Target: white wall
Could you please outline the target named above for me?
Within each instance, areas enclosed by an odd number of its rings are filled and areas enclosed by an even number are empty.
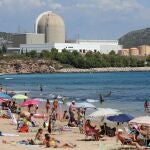
[[[108,53],[112,50],[113,50],[117,52],[122,49],[122,46],[117,43],[114,44],[114,43],[109,42],[109,44],[105,43],[96,42],[98,43],[93,42],[91,45],[91,42],[82,42],[80,43],[62,43],[46,44],[22,44],[20,45],[20,49],[27,50],[27,51],[36,50],[39,52],[41,52],[43,50],[51,50],[52,48],[56,48],[60,52],[63,50],[61,49],[65,49],[71,51],[75,51],[73,50],[79,51],[81,50],[92,51],[96,50],[102,53],[108,54],[106,53]]]

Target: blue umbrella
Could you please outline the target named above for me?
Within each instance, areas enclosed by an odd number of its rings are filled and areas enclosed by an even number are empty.
[[[115,122],[128,122],[134,118],[134,117],[128,114],[118,114],[120,115],[116,115],[107,117],[108,120]]]
[[[0,98],[9,99],[10,99],[12,98],[8,95],[4,93],[0,93]]]

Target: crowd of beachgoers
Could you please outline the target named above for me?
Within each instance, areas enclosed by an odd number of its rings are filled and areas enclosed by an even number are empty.
[[[127,148],[134,148],[140,150],[150,149],[150,116],[142,116],[145,117],[149,117],[143,122],[137,122],[131,121],[137,118],[129,116],[122,118],[119,116],[120,114],[117,110],[116,113],[109,114],[107,110],[106,113],[100,116],[101,111],[103,110],[95,108],[93,111],[92,115],[87,116],[85,111],[88,111],[88,107],[76,107],[76,101],[72,100],[68,106],[66,105],[67,101],[67,97],[63,97],[61,100],[62,103],[60,104],[56,96],[52,101],[48,99],[44,102],[41,102],[37,99],[33,99],[26,94],[28,93],[21,94],[17,94],[14,92],[7,92],[3,90],[3,87],[1,87],[0,92],[0,106],[1,104],[0,113],[0,120],[7,119],[11,120],[11,124],[16,127],[15,132],[19,134],[5,134],[1,127],[0,136],[13,136],[21,134],[26,134],[35,131],[34,138],[20,139],[20,141],[14,141],[26,145],[37,145],[42,146],[45,148],[63,148],[84,149],[79,147],[78,141],[59,140],[59,138],[52,136],[55,132],[59,133],[58,137],[60,137],[62,133],[66,133],[66,131],[77,129],[76,132],[78,131],[78,134],[83,135],[83,142],[91,139],[97,142],[102,142],[106,140],[108,136],[110,140],[116,139],[120,144],[119,148],[114,147],[108,148],[107,146],[104,148],[98,146],[99,149],[107,149],[105,150],[114,149],[123,149],[125,145],[130,146]],[[109,123],[107,123],[107,119],[114,116],[120,118],[118,119],[111,120],[115,127],[109,126]],[[149,112],[149,102],[145,100],[144,106],[146,112]],[[2,140],[2,144],[8,145],[12,143],[9,139]],[[100,94],[100,103],[103,103],[103,98]],[[61,105],[64,105],[66,106],[64,110],[62,109]],[[1,120],[0,127],[4,125]],[[72,137],[76,133],[70,133]],[[86,148],[86,143],[84,143]]]

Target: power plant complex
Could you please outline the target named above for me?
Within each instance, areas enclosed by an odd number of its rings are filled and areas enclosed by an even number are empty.
[[[122,46],[118,44],[118,40],[78,40],[80,39],[72,40],[67,40],[66,42],[65,35],[65,24],[63,18],[58,15],[50,11],[48,11],[39,15],[36,20],[35,25],[35,33],[22,33],[14,34],[13,37],[13,42],[12,40],[13,45],[12,47],[8,47],[8,51],[11,52],[15,51],[22,52],[29,52],[33,50],[35,50],[40,53],[43,50],[51,50],[52,48],[56,48],[60,52],[64,49],[68,50],[69,51],[77,51],[81,53],[85,53],[89,51],[105,53],[106,54],[113,50],[117,52],[122,49]]]

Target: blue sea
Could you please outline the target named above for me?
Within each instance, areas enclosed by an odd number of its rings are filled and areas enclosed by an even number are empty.
[[[101,107],[114,108],[121,110],[122,112],[129,113],[135,116],[144,115],[144,111],[143,104],[145,100],[150,98],[150,72],[116,72],[114,73],[69,73],[47,74],[32,74],[10,75],[6,75],[0,76],[0,82],[4,87],[4,89],[17,91],[23,93],[27,92],[29,96],[39,98],[48,98],[52,99],[55,96],[66,96],[68,99],[68,101],[74,99],[77,101],[81,102],[85,101],[89,102],[93,104],[97,107]],[[104,103],[100,104],[98,100],[100,94],[104,95]],[[111,96],[106,96],[111,90]],[[43,89],[43,92],[40,91],[40,85]]]

